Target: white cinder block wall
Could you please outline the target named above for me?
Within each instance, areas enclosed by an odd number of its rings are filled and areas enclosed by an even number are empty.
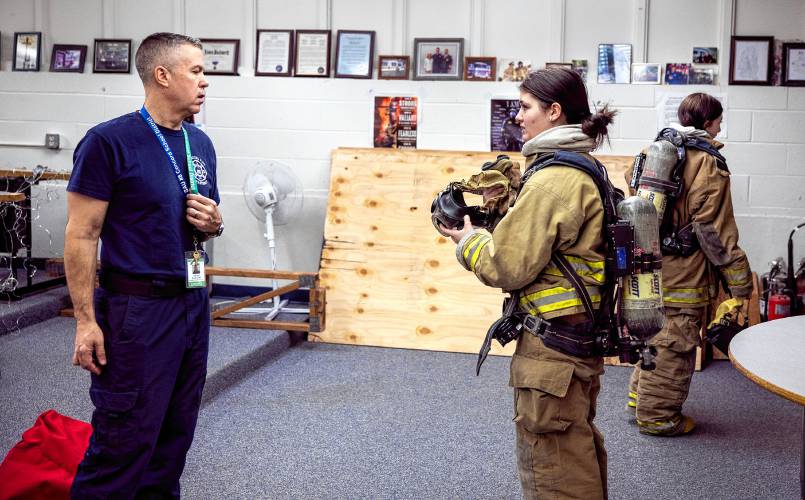
[[[234,267],[268,267],[261,225],[247,211],[240,189],[245,176],[258,159],[275,159],[289,164],[303,181],[306,196],[304,212],[295,224],[277,229],[279,268],[306,271],[318,269],[329,181],[330,150],[342,146],[371,147],[372,107],[374,95],[414,94],[420,97],[419,147],[423,149],[488,150],[489,98],[518,96],[515,84],[498,83],[401,81],[253,77],[255,29],[375,29],[377,54],[411,54],[414,37],[464,37],[465,54],[530,59],[536,68],[547,62],[587,59],[590,65],[589,88],[592,101],[608,102],[620,111],[607,152],[633,155],[655,135],[659,100],[667,93],[703,91],[727,96],[725,152],[733,173],[733,196],[742,242],[755,269],[762,272],[771,258],[784,254],[789,230],[805,218],[805,88],[726,86],[677,86],[595,85],[597,43],[632,43],[634,62],[690,62],[692,46],[718,46],[721,83],[727,83],[730,35],[772,35],[781,40],[805,39],[805,0],[448,0],[297,0],[293,3],[277,0],[0,0],[0,31],[2,38],[0,68],[0,144],[42,142],[46,132],[61,134],[63,149],[57,152],[32,147],[0,146],[0,167],[32,167],[38,164],[69,171],[75,145],[91,126],[140,107],[142,92],[137,75],[104,75],[91,73],[91,55],[84,74],[29,73],[11,72],[13,31],[42,31],[44,35],[43,69],[48,68],[53,43],[87,44],[92,52],[93,38],[132,38],[136,44],[152,31],[175,31],[208,38],[237,38],[241,40],[240,77],[212,76],[205,114],[206,127],[218,151],[219,181],[228,231],[213,247],[215,264]],[[35,191],[41,206],[34,228],[35,255],[61,255],[65,217],[64,184],[46,183]],[[796,239],[796,257],[805,257],[805,238]]]

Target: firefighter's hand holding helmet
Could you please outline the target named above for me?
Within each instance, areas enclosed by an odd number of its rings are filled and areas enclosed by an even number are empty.
[[[440,224],[441,232],[452,239],[454,243],[458,243],[463,237],[472,232],[474,228],[473,227],[469,215],[465,215],[463,221],[465,222],[461,228],[450,229],[445,226]]]

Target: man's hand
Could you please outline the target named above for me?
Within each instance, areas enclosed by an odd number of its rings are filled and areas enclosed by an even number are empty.
[[[222,218],[215,201],[198,194],[187,194],[187,203],[186,218],[190,224],[203,233],[215,233],[222,224]]]
[[[455,242],[453,243],[458,243],[463,237],[472,232],[473,228],[469,215],[465,215],[463,227],[459,229],[451,229],[444,226],[440,224],[441,231],[446,235],[447,235]]]
[[[94,320],[90,322],[78,322],[76,328],[75,347],[72,362],[73,365],[78,366],[78,365],[96,375],[100,375],[103,367],[107,362],[105,353],[103,333],[98,325]]]

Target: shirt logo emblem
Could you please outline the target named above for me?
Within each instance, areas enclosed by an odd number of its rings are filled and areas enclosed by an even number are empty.
[[[192,156],[192,160],[194,167],[195,172],[196,180],[199,185],[207,185],[207,178],[208,176],[205,163],[202,159],[196,156]]]

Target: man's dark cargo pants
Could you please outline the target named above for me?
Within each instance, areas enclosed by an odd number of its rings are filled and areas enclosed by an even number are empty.
[[[184,291],[175,296],[163,297],[129,295],[98,288],[95,293],[95,312],[97,321],[104,334],[107,363],[100,376],[92,375],[90,396],[95,408],[92,419],[93,432],[87,452],[78,469],[71,493],[73,498],[179,498],[179,481],[193,437],[206,375],[210,319],[209,302],[206,289]]]

